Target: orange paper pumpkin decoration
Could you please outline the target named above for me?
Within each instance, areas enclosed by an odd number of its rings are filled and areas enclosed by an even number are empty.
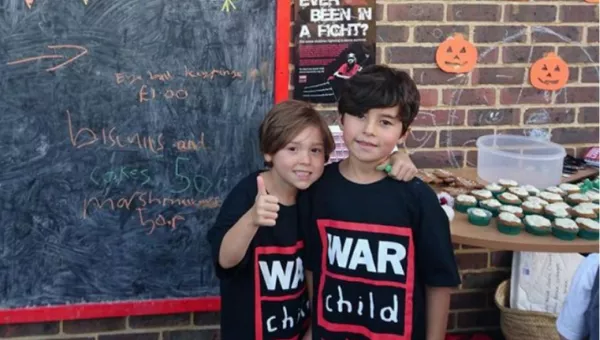
[[[464,39],[463,35],[456,32],[453,36],[448,38],[440,44],[436,52],[436,62],[440,69],[449,73],[465,73],[471,71],[477,62],[478,54],[477,50],[472,43]]]
[[[542,90],[557,90],[565,86],[569,78],[569,70],[568,66],[564,60],[554,53],[551,52],[536,61],[531,67],[529,72],[531,85],[536,88]]]
[[[592,3],[600,3],[600,0],[585,0],[585,2]]]

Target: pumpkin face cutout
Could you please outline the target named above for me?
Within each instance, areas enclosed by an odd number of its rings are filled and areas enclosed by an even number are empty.
[[[463,35],[457,33],[440,44],[436,52],[436,63],[440,69],[448,73],[465,73],[471,71],[477,62],[478,54],[477,50],[473,44],[464,39]]]
[[[565,86],[569,78],[569,70],[568,66],[564,60],[554,53],[548,53],[533,64],[530,69],[530,82],[533,87],[542,90],[557,90]]]

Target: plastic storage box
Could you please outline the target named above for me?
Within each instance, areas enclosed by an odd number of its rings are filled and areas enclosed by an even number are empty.
[[[541,189],[561,183],[564,158],[566,154],[564,147],[552,142],[522,136],[506,135],[486,135],[478,138],[476,143],[478,150],[477,172],[480,178],[489,182],[494,182],[501,178],[514,180],[523,185],[529,184]]]

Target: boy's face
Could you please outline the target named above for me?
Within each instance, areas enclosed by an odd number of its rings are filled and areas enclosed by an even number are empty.
[[[310,126],[304,129],[289,143],[282,149],[271,155],[265,155],[265,160],[272,163],[272,172],[275,177],[285,183],[298,189],[302,190],[306,189],[322,175],[325,161],[323,138],[319,128]]]
[[[342,118],[343,134],[343,138],[351,156],[364,163],[379,163],[391,154],[396,145],[404,140],[402,124],[398,116],[399,107],[389,107],[387,108],[375,108],[370,110],[362,117],[344,114]]]

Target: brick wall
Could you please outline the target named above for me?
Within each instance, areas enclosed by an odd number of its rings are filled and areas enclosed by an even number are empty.
[[[476,165],[474,142],[479,135],[494,133],[509,134],[550,134],[553,141],[564,144],[572,154],[598,143],[599,100],[598,95],[598,6],[588,4],[581,0],[547,1],[512,1],[480,0],[464,1],[384,0],[377,3],[378,61],[408,70],[421,88],[423,108],[406,145],[418,167],[462,167]],[[117,318],[0,326],[0,338],[93,340],[210,340],[218,338],[218,313],[198,313],[160,316]],[[493,301],[493,292],[499,283],[510,276],[511,253],[456,245],[456,252],[463,279],[461,287],[452,297],[448,329],[453,332],[490,331],[497,333],[499,316]],[[452,32],[461,32],[478,47],[480,58],[478,66],[472,73],[462,77],[443,73],[434,65],[434,51],[439,42]],[[528,85],[527,67],[547,51],[555,51],[570,64],[570,81],[565,89],[554,93],[535,90]],[[322,110],[331,120],[335,117],[333,107],[323,106]]]

